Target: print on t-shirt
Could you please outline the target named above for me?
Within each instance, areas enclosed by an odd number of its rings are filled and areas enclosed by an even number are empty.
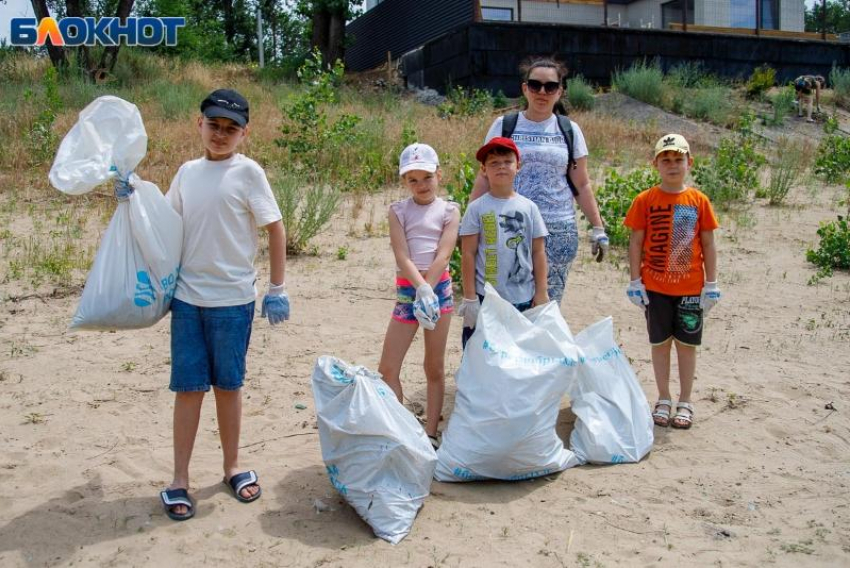
[[[699,212],[695,206],[679,204],[669,205],[651,206],[649,212],[648,234],[650,241],[650,250],[647,261],[648,267],[656,273],[655,278],[660,282],[675,284],[688,275],[692,265],[693,255],[693,244]]]
[[[512,215],[500,214],[500,225],[505,231],[508,236],[505,243],[508,249],[514,251],[514,261],[508,273],[508,280],[512,282],[522,283],[528,280],[532,273],[532,267],[529,261],[531,255],[528,243],[525,237],[526,223],[523,214],[519,211],[515,211]]]

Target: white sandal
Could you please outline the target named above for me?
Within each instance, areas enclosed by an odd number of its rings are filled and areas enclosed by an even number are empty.
[[[664,399],[660,399],[655,403],[652,417],[656,426],[663,427],[667,427],[669,424],[671,411],[673,407],[673,404],[671,400]],[[664,406],[668,407],[666,409],[660,408]]]
[[[679,401],[676,405],[677,412],[673,419],[670,423],[671,427],[679,429],[688,429],[693,425],[694,407],[690,402],[683,402]]]

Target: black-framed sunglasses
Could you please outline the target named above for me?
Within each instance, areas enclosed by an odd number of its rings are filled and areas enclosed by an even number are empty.
[[[561,86],[559,82],[552,81],[544,83],[538,80],[530,79],[526,81],[526,84],[531,91],[538,94],[541,90],[545,90],[546,94],[553,94],[558,91]]]

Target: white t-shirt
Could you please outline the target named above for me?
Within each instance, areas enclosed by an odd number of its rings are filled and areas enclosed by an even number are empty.
[[[180,167],[166,196],[172,206],[183,217],[184,233],[182,260],[175,296],[179,300],[201,307],[215,307],[241,305],[256,300],[254,261],[258,245],[258,228],[280,220],[282,216],[264,172],[257,163],[241,154],[236,154],[230,158],[220,161],[212,161],[202,158],[187,162]]]
[[[532,252],[533,239],[547,236],[548,232],[537,206],[530,200],[517,194],[509,198],[498,198],[487,193],[469,204],[462,219],[459,232],[461,236],[479,234],[479,239],[476,260],[476,294],[484,295],[485,282],[489,282],[497,291],[502,298],[514,304],[524,303],[532,300],[535,293]]]
[[[536,122],[526,119],[522,111],[518,117],[516,127],[511,137],[520,151],[521,167],[515,180],[514,187],[518,193],[532,200],[538,207],[543,218],[547,224],[554,223],[575,222],[575,213],[573,197],[566,180],[568,153],[566,144],[554,114],[542,122]],[[574,141],[573,158],[577,160],[588,155],[587,145],[580,127],[573,121]],[[485,144],[495,137],[501,136],[503,117],[498,117],[491,126],[485,139]]]

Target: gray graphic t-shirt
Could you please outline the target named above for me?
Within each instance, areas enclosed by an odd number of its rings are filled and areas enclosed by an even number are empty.
[[[532,265],[532,239],[547,236],[548,232],[537,206],[530,200],[517,194],[510,198],[497,198],[488,193],[469,204],[462,220],[459,232],[460,236],[478,234],[479,242],[476,260],[476,293],[483,296],[485,281],[494,286],[501,297],[514,304],[524,303],[533,299],[535,289]]]
[[[520,112],[516,127],[511,137],[519,149],[521,157],[521,167],[515,180],[514,187],[519,194],[530,199],[537,205],[544,220],[548,223],[562,224],[566,222],[574,222],[575,216],[573,197],[566,181],[566,170],[568,159],[567,147],[554,114],[543,122],[535,122],[527,119]],[[573,154],[576,160],[588,154],[587,146],[582,132],[577,124],[572,122],[575,146]],[[501,136],[503,117],[499,117],[492,125],[485,139],[485,144],[494,137]]]

